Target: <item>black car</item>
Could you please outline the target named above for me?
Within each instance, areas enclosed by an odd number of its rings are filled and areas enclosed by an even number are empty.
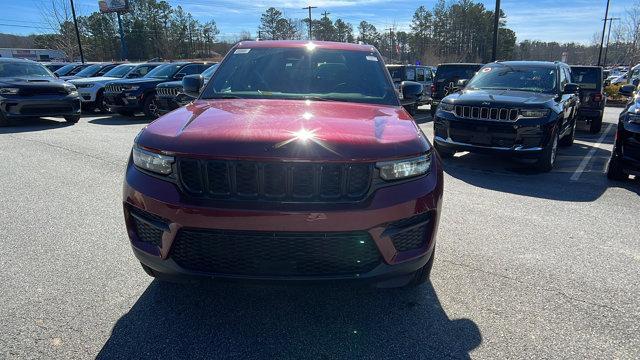
[[[596,66],[571,66],[571,74],[572,82],[580,85],[580,106],[578,110],[578,119],[589,122],[590,128],[590,132],[594,134],[601,132],[604,113],[604,109],[606,105],[606,97],[603,92],[604,80],[602,67]]]
[[[80,117],[80,99],[75,86],[57,78],[43,65],[33,61],[20,59],[0,58],[0,126],[7,126],[14,120],[22,118],[44,116],[63,116],[67,122],[76,123]]]
[[[401,98],[402,103],[413,115],[416,111],[418,106],[430,103],[431,87],[434,75],[431,68],[427,66],[415,65],[392,65],[386,65],[398,94],[402,94],[401,87],[402,82],[407,81],[420,83],[423,87],[422,95],[415,101],[409,102],[409,99]]]
[[[482,64],[474,63],[449,63],[438,65],[433,82],[431,86],[431,115],[434,116],[440,101],[451,92],[455,91],[457,82],[462,79],[470,80],[482,66]]]
[[[93,64],[85,63],[70,63],[54,71],[54,74],[60,77],[65,76],[71,76],[75,75],[82,70],[87,67],[91,66]]]
[[[155,92],[156,86],[161,83],[171,81],[180,80],[187,75],[200,73],[210,65],[200,62],[175,62],[165,64],[157,67],[141,78],[137,79],[125,79],[108,82],[105,87],[104,98],[107,106],[113,111],[126,116],[132,116],[138,112],[142,112],[148,117],[156,117]]]
[[[466,151],[504,154],[537,159],[535,165],[539,171],[551,171],[555,162],[558,145],[570,146],[574,139],[576,123],[576,114],[579,103],[579,86],[572,83],[569,66],[559,62],[509,61],[486,64],[466,85],[462,79],[458,85],[465,88],[443,98],[434,119],[435,146],[442,157],[452,156],[456,151]]]
[[[182,80],[179,81],[174,81],[161,83],[156,86],[156,110],[158,117],[185,105],[196,99],[188,95],[183,92]],[[210,79],[218,65],[219,64],[212,63],[209,67],[200,74],[203,78],[203,82],[206,83]]]
[[[74,75],[70,75],[60,76],[61,79],[66,80],[70,80],[80,78],[97,77],[102,76],[110,70],[118,65],[117,63],[96,63],[86,67],[81,70]]]
[[[640,96],[633,93],[636,89],[636,85],[623,85],[619,94],[632,97],[620,115],[617,128],[614,147],[607,169],[607,178],[614,180],[623,180],[628,179],[629,175],[640,176]]]

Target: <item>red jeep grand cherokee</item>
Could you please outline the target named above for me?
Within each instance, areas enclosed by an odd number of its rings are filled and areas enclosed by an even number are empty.
[[[133,251],[147,273],[155,277],[196,276],[218,278],[287,280],[370,280],[383,287],[422,283],[428,280],[434,257],[435,238],[441,209],[443,178],[441,163],[423,133],[401,105],[389,75],[377,50],[372,46],[341,43],[289,41],[241,42],[230,51],[195,102],[164,116],[144,128],[136,138],[126,172],[123,194],[125,220]],[[184,80],[184,90],[191,94],[199,90],[203,81],[193,77]],[[403,91],[419,93],[419,86],[408,84]]]

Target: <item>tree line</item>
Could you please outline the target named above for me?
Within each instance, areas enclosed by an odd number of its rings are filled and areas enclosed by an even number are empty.
[[[332,20],[327,12],[313,20],[285,17],[282,11],[272,7],[261,14],[259,27],[254,35],[246,31],[223,40],[215,21],[211,19],[205,22],[198,20],[180,6],[172,7],[166,0],[129,0],[131,11],[121,16],[130,60],[204,58],[225,54],[235,41],[259,37],[261,39],[306,39],[311,24],[311,39],[344,42],[359,42],[375,45],[388,62],[435,64],[446,62],[489,62],[491,56],[494,12],[474,0],[437,1],[431,9],[420,5],[414,12],[408,29],[387,28],[383,30],[364,20],[354,25],[340,18]],[[591,44],[549,42],[525,40],[518,43],[515,32],[506,26],[506,13],[500,12],[498,60],[563,60],[576,64],[597,64],[600,36],[596,33]],[[79,52],[68,0],[48,0],[40,9],[46,29],[46,34],[25,36],[0,35],[0,47],[37,47],[63,50],[71,59],[79,59]],[[117,15],[95,12],[77,18],[85,57],[92,61],[120,59],[120,50]],[[640,61],[640,0],[634,0],[623,19],[616,24],[611,33],[611,44],[606,52],[608,64],[633,64]]]

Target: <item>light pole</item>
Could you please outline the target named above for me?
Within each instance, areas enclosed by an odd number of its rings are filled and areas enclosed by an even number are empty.
[[[607,3],[605,13],[604,23],[602,33],[600,46],[599,51],[598,61],[597,65],[601,67],[602,49],[603,51],[604,38],[606,29],[608,14],[610,0],[607,0]]]
[[[75,9],[73,1],[74,0],[70,0],[72,15],[74,23],[76,35],[79,48],[79,50],[81,61],[84,65],[84,60],[83,51],[81,43],[80,35],[78,27],[78,25],[76,17]]]
[[[498,35],[499,22],[500,14],[500,0],[496,0],[495,10],[494,17],[493,42],[492,51],[492,55],[491,62],[496,61],[497,57]]]

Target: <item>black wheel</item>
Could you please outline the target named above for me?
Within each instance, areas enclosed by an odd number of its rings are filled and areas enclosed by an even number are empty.
[[[10,119],[9,121],[0,111],[0,127],[5,127],[11,125]]]
[[[120,115],[130,117],[134,116],[134,111],[130,110],[123,109],[119,110],[116,110],[116,112]]]
[[[102,91],[97,94],[94,106],[94,108],[98,110],[102,113],[111,113],[111,111],[103,95]]]
[[[152,277],[156,277],[156,272],[152,269],[146,265],[142,263],[140,263],[143,269],[148,275]]]
[[[575,119],[570,132],[570,133],[565,135],[559,142],[560,145],[563,146],[567,147],[573,145],[575,138],[576,125],[577,126]]]
[[[625,172],[617,156],[613,155],[610,159],[607,168],[607,178],[611,180],[620,181],[627,180],[628,176]]]
[[[407,285],[407,287],[416,287],[425,283],[429,281],[431,271],[433,266],[435,255],[435,247],[431,256],[426,264],[421,268],[415,272],[411,281]]]
[[[590,132],[591,134],[595,134],[600,133],[602,126],[603,120],[603,116],[602,114],[599,118],[593,119],[591,120],[590,125]]]
[[[553,130],[552,137],[549,143],[543,150],[538,160],[535,165],[536,169],[541,172],[550,172],[553,168],[556,159],[559,140],[557,131]]]
[[[440,157],[444,159],[451,158],[455,155],[456,152],[454,151],[441,146],[434,142],[434,147],[440,156]]]
[[[80,115],[74,115],[70,116],[65,116],[64,118],[66,122],[74,124],[78,122],[80,118]]]
[[[143,106],[143,111],[146,117],[152,118],[156,118],[158,117],[157,112],[157,106],[155,102],[155,94],[148,94],[145,99]]]

